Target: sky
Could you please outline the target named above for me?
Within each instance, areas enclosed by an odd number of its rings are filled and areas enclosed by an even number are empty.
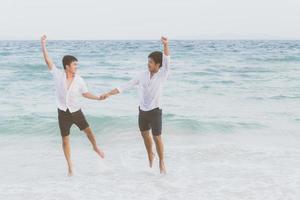
[[[57,39],[61,40],[70,39],[96,40],[107,39],[156,39],[163,35],[167,36],[172,39],[300,39],[300,0],[0,0],[0,40],[30,40],[39,39],[41,34],[45,34],[51,39]]]

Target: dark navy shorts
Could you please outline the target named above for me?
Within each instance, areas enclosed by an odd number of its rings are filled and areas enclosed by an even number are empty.
[[[139,128],[141,132],[152,130],[152,134],[155,136],[161,135],[162,129],[162,109],[156,108],[152,110],[148,111],[144,111],[139,108],[139,113],[138,120]]]
[[[72,125],[74,124],[81,130],[83,130],[89,127],[89,125],[81,109],[77,111],[72,113],[67,109],[67,111],[66,112],[62,110],[58,109],[58,116],[59,126],[61,134],[62,137],[67,136],[70,134],[70,130]]]

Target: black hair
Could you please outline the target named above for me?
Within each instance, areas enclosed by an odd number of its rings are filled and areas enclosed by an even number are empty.
[[[155,51],[151,53],[148,55],[148,58],[151,58],[156,64],[160,64],[159,68],[160,67],[162,66],[162,62],[163,56],[161,51]]]
[[[63,65],[64,69],[66,69],[66,65],[70,65],[72,62],[77,61],[78,61],[77,58],[71,55],[65,55],[62,60]]]

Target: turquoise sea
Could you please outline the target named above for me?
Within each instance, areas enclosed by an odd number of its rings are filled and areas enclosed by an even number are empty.
[[[162,100],[163,118],[163,134],[166,144],[166,155],[168,174],[164,179],[159,176],[157,167],[152,171],[148,171],[146,156],[137,125],[138,103],[136,88],[103,101],[94,101],[82,99],[83,111],[108,157],[103,161],[97,160],[85,138],[76,127],[72,128],[72,145],[75,167],[79,174],[70,180],[65,176],[66,168],[63,154],[61,150],[52,76],[48,71],[43,59],[39,41],[0,41],[0,195],[1,199],[17,199],[22,196],[26,199],[197,199],[223,199],[224,195],[230,199],[299,199],[300,175],[300,56],[300,41],[247,41],[171,40],[171,74],[164,88]],[[86,81],[91,92],[99,95],[126,82],[140,71],[147,70],[147,57],[150,52],[162,49],[160,41],[50,41],[47,46],[50,55],[58,67],[62,68],[61,58],[68,53],[79,59],[79,73]]]
[[[299,71],[300,59],[300,41],[171,41],[172,63],[172,73],[165,87],[163,96],[164,128],[167,132],[184,132],[200,134],[217,133],[238,133],[255,131],[263,133],[290,132],[296,132],[299,125],[300,115],[299,107],[300,91]],[[0,119],[1,135],[20,134],[39,134],[46,135],[51,134],[58,135],[52,78],[45,65],[42,56],[39,41],[0,41],[0,64],[1,68],[0,85],[0,98],[1,112]],[[152,51],[161,49],[161,44],[157,41],[48,41],[49,52],[58,67],[62,67],[61,59],[64,54],[71,54],[79,58],[79,72],[86,81],[91,92],[100,94],[124,83],[140,71],[147,70],[147,55]],[[132,131],[137,130],[137,93],[134,89],[129,92],[110,99],[104,102],[83,101],[85,112],[92,125],[99,134],[124,130]]]

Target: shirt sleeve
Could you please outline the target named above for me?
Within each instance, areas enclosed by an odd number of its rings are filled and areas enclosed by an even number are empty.
[[[170,67],[170,56],[165,56],[167,55],[163,54],[162,67],[163,70],[165,71],[169,71]]]
[[[50,73],[55,77],[59,75],[57,74],[59,74],[61,70],[56,67],[56,65],[53,65],[50,71]]]
[[[125,91],[134,87],[134,86],[139,84],[139,75],[137,76],[126,83],[125,84],[118,87],[117,88],[120,93],[124,92]]]
[[[88,91],[87,85],[85,81],[81,78],[81,85],[80,90],[81,94],[87,93]]]
[[[166,78],[167,80],[170,70],[170,56],[167,56],[163,54],[163,57],[162,66],[160,70],[161,70],[161,73],[165,80]]]
[[[163,53],[163,58],[162,67],[169,69],[170,65],[170,56],[168,56],[164,54]]]

